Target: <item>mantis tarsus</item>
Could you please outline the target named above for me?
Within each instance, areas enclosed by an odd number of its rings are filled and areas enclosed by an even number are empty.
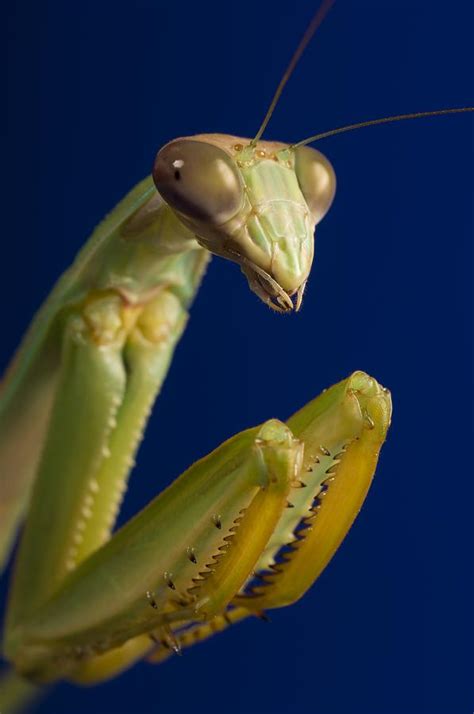
[[[241,264],[255,293],[278,308],[290,310],[290,293],[300,298],[312,259],[312,223],[321,218],[330,201],[331,172],[320,155],[306,148],[296,154],[283,146],[264,143],[249,147],[248,140],[214,136],[172,145],[167,150],[191,151],[168,159],[180,175],[183,167],[193,164],[196,151],[209,155],[210,166],[220,162],[231,193],[213,205],[201,205],[198,197],[175,193],[184,177],[168,174],[158,162],[155,174],[163,197],[186,215],[182,222],[155,196],[150,181],[140,185],[103,227],[100,236],[119,239],[98,249],[91,267],[67,278],[50,304],[54,322],[48,322],[48,342],[39,352],[39,343],[30,342],[40,375],[31,380],[11,380],[12,408],[6,395],[5,450],[11,443],[8,428],[28,434],[22,423],[23,409],[14,421],[17,394],[24,386],[34,409],[36,389],[38,410],[45,415],[53,392],[57,394],[50,439],[43,456],[43,473],[32,504],[12,598],[7,652],[21,672],[44,681],[65,675],[81,682],[108,676],[153,647],[158,658],[196,636],[203,637],[246,611],[253,612],[293,599],[274,584],[255,599],[235,597],[253,571],[269,564],[258,559],[282,514],[291,487],[300,498],[310,488],[310,509],[323,480],[334,477],[307,544],[317,536],[333,550],[359,506],[374,467],[369,458],[351,503],[341,500],[331,509],[331,493],[344,482],[344,463],[357,470],[360,443],[375,457],[388,425],[388,397],[373,381],[358,373],[290,421],[293,437],[283,425],[271,422],[261,432],[241,434],[204,462],[206,474],[200,475],[203,464],[189,471],[175,497],[186,502],[172,514],[191,523],[186,540],[165,564],[166,553],[177,546],[171,522],[164,533],[158,532],[151,507],[141,520],[154,561],[164,547],[163,563],[138,563],[132,525],[83,566],[75,567],[108,536],[120,492],[119,477],[126,471],[133,444],[185,320],[182,305],[190,300],[208,255],[193,240],[196,232],[201,244]],[[287,245],[273,265],[263,243],[269,236],[255,232],[252,244],[222,240],[215,223],[234,221],[241,210],[259,231],[267,209],[280,190],[279,199],[299,204],[291,218],[299,243]],[[234,475],[240,491],[210,492],[209,500],[199,499],[203,511],[194,515],[187,503],[208,472],[216,488]],[[47,563],[32,581],[30,564],[37,559],[36,535],[47,513],[48,498],[50,513],[63,513],[40,550]],[[224,557],[209,577],[192,594],[189,579],[201,558],[207,563],[224,546]],[[125,567],[128,573],[117,594],[117,614],[108,619],[115,603],[102,578],[117,573]],[[50,474],[71,469],[68,498],[49,482]],[[314,167],[324,184],[311,180],[315,195],[304,190],[304,172]],[[115,647],[136,634],[136,638],[122,650],[97,658],[97,652]],[[244,506],[248,508],[233,541],[225,541]],[[257,502],[268,532],[255,533]],[[318,478],[312,486],[301,474],[301,460]],[[240,192],[233,191],[245,182],[251,206],[243,208]],[[314,557],[308,576],[311,582],[325,562]],[[71,464],[69,456],[71,431],[77,440],[77,459]],[[211,172],[207,199],[216,197],[214,178]],[[113,483],[112,504],[103,485],[109,480]],[[173,631],[184,623],[195,629],[180,634]],[[58,390],[56,368],[61,363],[64,370]],[[303,520],[303,511],[288,509],[294,519]],[[256,549],[238,549],[238,538]],[[111,571],[116,543],[118,571]],[[108,497],[101,510],[93,512],[103,495]],[[343,454],[340,465],[324,461]],[[91,609],[101,622],[86,621]],[[143,575],[130,572],[132,564],[143,569]],[[275,212],[276,221],[288,222],[288,212],[282,217]],[[84,413],[70,408],[71,403],[83,405]],[[161,242],[163,234],[172,236],[165,247]],[[223,473],[222,458],[232,464]],[[306,431],[297,420],[311,422]],[[42,433],[30,441],[40,445]],[[130,547],[131,559],[121,560]],[[97,613],[102,602],[108,611]],[[136,266],[140,279],[131,274]],[[323,513],[332,517],[324,524]],[[307,584],[300,583],[298,596]]]

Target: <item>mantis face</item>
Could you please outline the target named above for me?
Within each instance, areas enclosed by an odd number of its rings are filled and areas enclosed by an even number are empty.
[[[199,243],[213,253],[237,262],[246,276],[250,287],[267,305],[280,312],[298,311],[313,259],[313,235],[315,226],[327,212],[334,198],[336,182],[332,166],[320,152],[308,147],[293,148],[286,144],[264,141],[253,144],[249,140],[221,134],[209,134],[173,140],[157,153],[153,171],[154,182],[161,196],[179,218],[196,236]]]

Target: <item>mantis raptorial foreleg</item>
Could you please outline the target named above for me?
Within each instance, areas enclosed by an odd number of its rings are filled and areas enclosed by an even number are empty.
[[[51,417],[49,436],[43,452],[35,494],[36,507],[31,509],[19,559],[20,564],[11,616],[14,620],[34,608],[52,592],[70,570],[107,539],[116,517],[127,475],[149,411],[166,371],[173,347],[182,332],[186,314],[175,296],[164,289],[146,306],[127,306],[120,295],[112,292],[88,297],[80,310],[74,310],[65,318],[61,365],[56,398]],[[68,485],[60,501],[48,484],[49,474],[54,473]],[[33,567],[40,554],[44,564],[42,568]],[[37,535],[44,534],[39,553]],[[71,457],[71,444],[75,453]]]
[[[154,641],[132,640],[145,633],[160,633],[166,627],[180,645],[180,629],[199,621],[230,622],[235,618],[234,607],[248,615],[267,607],[281,606],[298,598],[324,567],[350,526],[367,491],[390,420],[390,396],[374,380],[359,372],[332,388],[288,420],[292,428],[272,419],[261,427],[241,433],[196,464],[104,545],[76,568],[50,598],[11,628],[7,647],[19,671],[42,680],[66,676],[83,681],[109,675],[154,647]],[[270,566],[274,572],[263,592],[247,592],[255,574],[264,573]],[[289,560],[274,561],[283,545],[294,549]],[[99,654],[112,650],[111,658]],[[320,511],[315,502],[316,498],[322,501]],[[329,481],[328,495],[321,499]],[[121,654],[116,650],[128,642]],[[290,592],[286,583],[295,582]],[[314,528],[309,523],[316,514]],[[312,552],[310,560],[304,550]]]
[[[13,652],[25,637],[31,642],[26,651],[21,644],[19,653],[29,651],[25,660],[21,654],[16,666],[32,675],[37,667],[44,668],[46,652],[51,648],[51,677],[58,674],[58,657],[66,671],[77,666],[77,649],[91,654],[117,646],[141,632],[150,632],[165,624],[190,620],[211,618],[227,604],[243,584],[278,521],[302,453],[301,444],[293,439],[287,427],[274,420],[259,429],[243,433],[194,466],[108,542],[74,571],[48,603],[38,609],[17,628],[12,627],[10,645]],[[154,610],[144,594],[154,591]],[[190,492],[183,491],[183,482],[191,486]],[[197,556],[190,557],[190,547]]]

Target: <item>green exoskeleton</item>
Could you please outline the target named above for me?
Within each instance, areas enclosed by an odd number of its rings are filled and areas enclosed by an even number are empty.
[[[158,152],[151,176],[135,187],[98,227],[68,271],[61,278],[33,322],[3,382],[0,397],[0,558],[6,562],[20,521],[24,521],[8,602],[3,653],[19,674],[40,683],[63,679],[87,684],[110,678],[144,656],[156,662],[246,617],[296,602],[320,574],[348,531],[365,498],[391,419],[390,393],[364,372],[356,372],[312,401],[284,423],[275,418],[235,436],[193,466],[116,533],[112,533],[128,477],[149,414],[188,318],[188,310],[212,253],[238,263],[254,293],[271,308],[286,313],[299,309],[313,260],[313,230],[328,211],[335,193],[335,173],[323,154],[304,145],[311,140],[294,145],[259,140],[269,115],[253,141],[217,133],[173,140]],[[310,28],[313,32],[322,16],[316,16]]]
[[[15,525],[32,490],[12,584],[5,631],[5,654],[20,673],[41,682],[64,678],[86,683],[109,677],[144,655],[159,659],[242,617],[294,602],[309,588],[344,536],[364,500],[390,420],[390,396],[373,379],[358,372],[303,408],[285,424],[275,419],[236,436],[194,466],[114,536],[110,537],[133,459],[149,412],[187,319],[187,311],[212,252],[239,263],[253,291],[271,307],[284,313],[299,308],[313,258],[313,230],[331,205],[336,181],[330,163],[317,150],[270,142],[256,142],[223,135],[202,135],[170,142],[157,154],[152,177],[138,185],[100,226],[42,308],[22,346],[3,386],[1,415],[2,547],[6,555]]]

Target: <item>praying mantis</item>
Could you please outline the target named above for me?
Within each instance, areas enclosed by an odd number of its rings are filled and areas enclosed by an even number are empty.
[[[185,311],[211,251],[240,264],[254,293],[276,309],[287,312],[299,307],[312,259],[312,228],[321,220],[332,199],[334,181],[330,164],[315,150],[211,134],[170,143],[158,154],[154,175],[158,193],[147,179],[107,219],[43,312],[48,334],[38,335],[38,322],[26,350],[32,349],[35,365],[54,374],[41,375],[37,409],[52,409],[45,419],[50,436],[42,457],[41,475],[30,508],[11,600],[6,651],[21,673],[42,682],[62,677],[89,683],[109,676],[145,655],[160,659],[238,618],[295,600],[319,572],[347,530],[365,495],[390,419],[390,395],[371,378],[358,372],[300,411],[286,426],[276,420],[236,437],[184,474],[182,479],[106,545],[122,486],[116,471],[127,469],[148,409],[186,320]],[[313,555],[305,577],[299,565],[302,546],[282,569],[280,583],[288,572],[298,592],[288,594],[271,574],[268,586],[254,585],[253,576],[267,570],[277,550],[288,543],[300,523],[308,528],[303,543],[316,543],[326,553]],[[209,162],[209,185],[205,197],[197,196],[191,179],[190,195],[177,192],[188,166],[201,168]],[[50,477],[71,468],[67,499]],[[283,246],[278,226],[272,225],[274,208],[276,224],[292,226],[294,243]],[[79,438],[77,461],[70,463],[68,434]],[[59,510],[63,514],[41,543],[36,536],[54,521]],[[32,579],[31,563],[40,556],[47,561]],[[172,521],[182,516],[178,530],[187,540],[180,543]],[[94,510],[103,495],[106,501],[96,523]],[[24,381],[35,407],[34,381]],[[140,562],[137,554],[149,548],[151,560]],[[14,371],[6,385],[19,390]],[[16,515],[10,503],[3,524]],[[214,565],[200,578],[200,563]],[[8,410],[6,427],[19,428],[12,418]],[[84,405],[85,413],[70,409],[72,403]],[[282,216],[272,201],[287,205]],[[238,233],[245,222],[250,238]],[[25,366],[24,350],[15,369]],[[201,204],[218,195],[217,205]],[[15,458],[32,457],[15,449]],[[270,225],[267,232],[260,229],[266,219]],[[44,434],[30,441],[43,444]],[[210,497],[198,499],[193,489]],[[101,487],[110,481],[111,494]],[[191,510],[195,500],[202,512]],[[156,524],[168,519],[165,530]],[[56,350],[61,353],[59,374]],[[212,489],[227,486],[224,494]],[[360,482],[350,481],[360,471]]]

